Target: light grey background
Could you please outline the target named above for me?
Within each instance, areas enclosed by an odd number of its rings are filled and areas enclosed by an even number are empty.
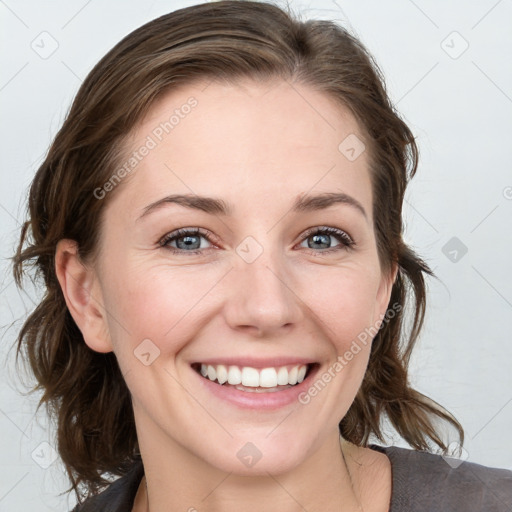
[[[512,0],[448,1],[403,0],[390,2],[349,0],[295,1],[289,4],[307,18],[333,18],[352,30],[374,54],[386,77],[390,96],[416,135],[421,151],[419,172],[407,194],[405,239],[429,262],[441,281],[430,280],[430,307],[422,337],[412,361],[411,380],[418,389],[448,408],[463,424],[467,437],[465,457],[477,463],[512,469],[512,371],[512,340],[510,329],[512,319],[511,238],[512,204]],[[135,28],[164,13],[196,3],[185,1],[62,0],[53,2],[0,0],[2,73],[0,78],[1,148],[0,226],[2,239],[1,252],[0,310],[2,370],[0,380],[0,510],[70,510],[75,498],[57,495],[68,487],[61,464],[52,455],[53,434],[48,428],[43,409],[35,416],[37,396],[23,397],[17,392],[24,389],[15,374],[13,343],[23,317],[41,292],[19,293],[15,288],[8,265],[24,214],[27,188],[85,75],[113,45]]]

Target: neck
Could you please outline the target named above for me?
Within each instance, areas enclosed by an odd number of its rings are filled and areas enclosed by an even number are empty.
[[[153,438],[151,443],[139,441],[145,470],[145,475],[135,502],[133,512],[166,512],[170,511],[232,512],[242,510],[246,512],[259,512],[263,510],[286,512],[296,512],[306,510],[321,510],[325,512],[357,512],[362,510],[358,493],[358,482],[351,481],[356,472],[351,471],[352,457],[345,457],[338,433],[334,432],[318,450],[291,470],[254,476],[244,476],[224,472],[187,452],[181,447],[175,447],[171,454],[157,449],[161,445]]]

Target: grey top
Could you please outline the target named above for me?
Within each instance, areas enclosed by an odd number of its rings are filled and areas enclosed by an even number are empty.
[[[512,471],[487,467],[474,463],[456,461],[452,459],[445,459],[439,455],[397,447],[384,447],[370,444],[369,448],[386,454],[390,460],[392,469],[392,494],[389,512],[512,512]],[[114,482],[102,493],[88,499],[82,506],[77,505],[72,512],[131,512],[136,493],[144,472],[142,461],[138,458],[128,473]]]

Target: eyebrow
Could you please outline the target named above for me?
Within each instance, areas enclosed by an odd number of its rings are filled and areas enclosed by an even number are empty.
[[[137,220],[139,220],[158,208],[165,204],[176,204],[191,209],[199,210],[213,215],[232,216],[233,210],[232,206],[221,199],[189,194],[175,194],[164,197],[150,204],[144,208],[142,213]],[[303,212],[316,211],[328,208],[336,204],[345,204],[352,207],[358,211],[367,219],[367,214],[361,203],[351,196],[344,193],[324,193],[317,195],[303,195],[298,197],[295,201],[291,209],[292,212]]]

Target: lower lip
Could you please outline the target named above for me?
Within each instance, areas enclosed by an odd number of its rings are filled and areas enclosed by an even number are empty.
[[[239,390],[234,387],[221,385],[210,380],[204,377],[194,370],[193,370],[207,391],[211,393],[215,396],[238,407],[247,409],[268,410],[278,409],[294,403],[299,403],[298,396],[309,388],[312,379],[319,369],[318,365],[315,365],[308,373],[305,379],[300,383],[289,388],[274,392],[247,392]]]

